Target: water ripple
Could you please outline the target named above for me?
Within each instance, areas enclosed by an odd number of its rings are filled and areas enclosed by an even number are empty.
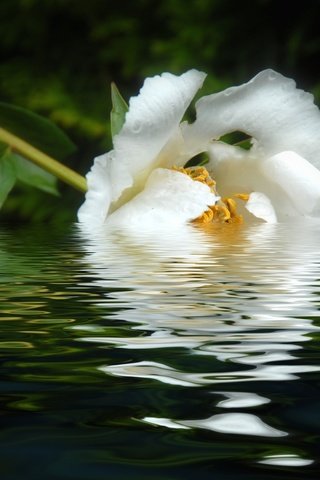
[[[0,298],[2,370],[3,453],[36,466],[43,443],[45,452],[52,452],[51,469],[62,451],[71,446],[72,455],[59,463],[62,472],[65,464],[84,465],[83,471],[76,471],[74,478],[92,478],[89,457],[103,466],[126,465],[129,473],[136,468],[137,478],[146,466],[162,468],[165,479],[173,475],[168,464],[186,467],[194,467],[192,473],[204,479],[211,478],[223,462],[225,473],[231,464],[230,477],[254,478],[265,472],[286,473],[282,478],[317,478],[315,461],[319,438],[319,351],[320,267],[319,252],[320,224],[307,220],[298,224],[234,226],[201,230],[188,227],[175,231],[109,233],[103,230],[94,235],[78,230],[64,234],[19,230],[10,234],[0,231]],[[101,469],[95,478],[104,478],[107,470]],[[50,433],[57,430],[56,442]]]
[[[216,432],[229,434],[248,435],[268,437],[282,437],[287,435],[287,433],[276,429],[263,422],[258,416],[245,413],[228,413],[215,415],[206,419],[192,420],[185,420],[173,421],[168,419],[151,417],[144,417],[143,421],[156,425],[161,425],[170,428],[181,428],[181,426],[185,428],[197,428],[209,430]]]
[[[290,435],[291,428],[279,428],[266,422],[261,414],[236,410],[266,409],[276,401],[264,387],[262,396],[259,391],[238,389],[240,385],[266,385],[298,380],[302,377],[320,372],[319,364],[304,356],[305,346],[319,331],[319,313],[320,275],[317,238],[320,238],[320,223],[307,222],[303,225],[259,225],[229,229],[200,231],[185,229],[159,236],[143,232],[129,232],[127,236],[116,235],[110,237],[105,233],[85,241],[85,262],[93,285],[105,292],[96,304],[104,313],[109,327],[101,330],[79,328],[77,340],[87,344],[95,344],[99,349],[110,348],[129,352],[121,356],[122,362],[106,362],[97,368],[110,377],[133,378],[184,389],[211,388],[210,394],[226,398],[215,403],[215,414],[200,419],[159,415],[152,409],[139,420],[159,428],[186,430],[205,429],[220,435],[232,434],[279,439]],[[261,464],[290,466],[311,465],[313,461],[288,454],[282,457],[270,455],[256,461]],[[220,384],[228,384],[228,391],[215,390]],[[122,331],[116,330],[116,324],[128,326]],[[218,413],[226,409],[230,409],[231,413]]]

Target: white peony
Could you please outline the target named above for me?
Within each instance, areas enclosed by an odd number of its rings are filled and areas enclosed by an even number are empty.
[[[312,95],[296,88],[295,82],[271,70],[264,70],[247,83],[200,99],[196,104],[197,119],[194,123],[181,122],[183,115],[205,78],[205,73],[192,70],[180,76],[167,73],[146,80],[138,96],[131,98],[124,125],[119,134],[114,137],[114,150],[95,159],[91,171],[87,174],[88,188],[85,201],[78,213],[79,221],[90,226],[105,224],[114,226],[135,225],[177,225],[200,219],[226,221],[239,218],[235,209],[234,195],[239,193],[246,208],[253,215],[271,223],[293,216],[316,216],[320,213],[320,111],[314,104]],[[210,160],[206,167],[210,178],[182,168],[188,160],[202,152],[208,152]],[[234,131],[242,131],[252,138],[252,147],[247,150],[218,141],[224,135]],[[222,202],[219,196],[228,198]]]

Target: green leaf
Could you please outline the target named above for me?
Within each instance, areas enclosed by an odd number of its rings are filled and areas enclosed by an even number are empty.
[[[6,152],[0,158],[0,208],[1,208],[7,197],[14,185],[16,181],[16,177],[15,170],[12,164],[10,157]]]
[[[0,126],[15,135],[26,141],[35,147],[56,158],[62,159],[69,155],[75,151],[75,146],[67,136],[54,124],[45,118],[22,108],[6,103],[0,102]]]
[[[0,142],[0,159],[7,153],[8,149],[8,145],[2,142]]]
[[[209,159],[206,153],[204,152],[201,153],[195,156],[188,160],[186,164],[185,163],[184,168],[193,167],[197,166],[198,167],[206,165],[209,161]]]
[[[32,163],[20,156],[16,154],[11,153],[10,158],[12,165],[14,169],[17,180],[23,183],[37,188],[43,191],[53,195],[59,196],[59,192],[57,188],[57,178],[36,165]]]
[[[110,116],[111,122],[111,130],[112,138],[120,132],[122,128],[125,121],[125,117],[128,110],[128,106],[126,102],[121,95],[115,83],[111,83],[111,90],[112,108]]]

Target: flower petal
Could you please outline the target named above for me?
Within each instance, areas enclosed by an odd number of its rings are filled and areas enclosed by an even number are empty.
[[[88,188],[85,201],[80,208],[78,212],[78,218],[79,222],[91,225],[96,225],[103,224],[107,216],[110,205],[113,197],[119,196],[123,189],[132,183],[132,178],[128,172],[124,169],[122,165],[116,162],[114,158],[114,152],[112,151],[107,154],[95,158],[93,166],[86,176],[87,180]]]
[[[104,222],[107,214],[111,199],[111,193],[110,178],[107,166],[108,155],[103,155],[94,159],[94,163],[91,169],[86,176],[88,189],[86,195],[86,199],[78,211],[78,220],[82,223],[94,223],[98,224]]]
[[[290,200],[295,208],[300,214],[305,215],[320,214],[320,171],[305,159],[294,152],[289,151],[285,151],[271,157],[261,162],[261,168],[266,177],[279,184]]]
[[[246,204],[245,207],[248,211],[258,218],[262,219],[268,223],[277,223],[277,217],[275,211],[271,202],[269,198],[264,194],[260,192],[254,192],[250,194],[249,199]]]
[[[319,109],[313,104],[313,96],[295,87],[295,82],[271,70],[265,70],[260,73],[249,82],[240,86],[231,88],[219,93],[201,98],[196,104],[197,114],[197,119],[193,125],[184,125],[184,135],[188,148],[195,151],[206,150],[206,146],[211,139],[217,139],[227,133],[234,131],[242,131],[256,139],[261,153],[268,156],[287,150],[293,150],[316,166],[320,168],[320,116]]]
[[[152,169],[161,166],[168,166],[157,159],[160,152],[171,138],[177,134],[178,127],[185,112],[197,91],[201,87],[206,74],[195,70],[191,70],[180,76],[176,76],[168,73],[146,79],[144,84],[138,96],[130,98],[129,109],[126,115],[126,120],[121,132],[114,137],[115,160],[123,163],[133,177],[134,181],[144,184]]]
[[[238,147],[231,146],[220,142],[215,142],[209,147],[210,161],[207,168],[211,176],[216,180],[218,193],[222,196],[230,196],[236,193],[243,193],[260,192],[269,198],[278,216],[282,217],[301,215],[316,215],[320,213],[320,171],[305,159],[294,152],[285,151],[267,158],[257,159],[252,152],[246,151]]]
[[[209,162],[206,167],[210,174],[217,184],[217,190],[221,196],[229,196],[235,193],[244,192],[249,193],[257,189],[257,183],[261,175],[259,171],[259,161],[246,150],[239,147],[226,144],[222,142],[213,142],[209,147]]]
[[[151,224],[156,228],[160,228],[164,225],[178,226],[194,219],[201,215],[207,209],[209,205],[214,205],[218,198],[210,190],[208,186],[198,181],[194,181],[188,176],[179,172],[167,169],[158,168],[152,172],[147,182],[144,190],[127,203],[110,215],[107,220],[106,225],[120,227],[128,226],[141,227],[145,226],[149,228]]]
[[[266,159],[258,159],[252,152],[220,142],[213,142],[210,146],[209,152],[210,162],[206,166],[212,178],[216,180],[218,193],[223,197],[228,197],[238,193],[245,193],[260,192],[268,197],[277,213],[277,216],[292,216],[297,215],[297,211],[286,191],[282,185],[283,179],[283,175],[276,176],[270,175],[271,167]]]
[[[144,184],[152,169],[161,165],[166,165],[173,161],[164,146],[170,141],[170,151],[178,151],[182,143],[179,125],[184,113],[197,91],[201,86],[206,75],[196,70],[191,70],[180,76],[176,76],[168,73],[146,79],[138,97],[131,97],[125,123],[119,134],[114,137],[114,150],[105,155],[96,158],[93,167],[87,176],[88,184],[88,191],[86,195],[86,200],[78,212],[79,222],[104,223],[109,210],[114,211],[143,189]],[[162,148],[165,152],[161,157],[157,158]]]

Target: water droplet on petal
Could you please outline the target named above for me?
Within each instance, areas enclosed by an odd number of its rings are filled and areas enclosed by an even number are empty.
[[[133,123],[132,128],[133,133],[139,133],[141,131],[142,127],[142,122],[139,120],[137,120]]]
[[[277,75],[276,72],[272,71],[271,71],[268,76],[268,79],[272,81],[276,79]]]
[[[246,132],[246,133],[251,131],[252,124],[250,120],[246,119],[244,119],[242,123],[241,130],[241,131]]]
[[[235,92],[235,88],[231,87],[232,88],[229,88],[224,91],[224,95],[226,96],[230,96],[231,95]]]
[[[220,118],[222,122],[227,123],[227,124],[231,122],[234,117],[234,112],[230,110],[224,110],[221,115]]]

